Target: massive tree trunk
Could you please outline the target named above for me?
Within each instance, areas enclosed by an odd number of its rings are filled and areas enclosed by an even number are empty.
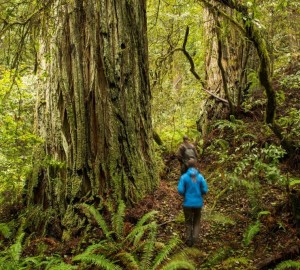
[[[64,1],[56,0],[51,9],[51,13],[47,18],[47,28],[42,33],[43,37],[40,48],[40,76],[36,117],[36,131],[45,141],[43,146],[35,152],[34,171],[28,183],[27,200],[28,206],[39,205],[44,209],[51,209],[58,219],[72,215],[72,205],[87,198],[103,198],[107,196],[132,202],[137,200],[155,187],[157,183],[156,172],[153,161],[152,144],[152,136],[146,29],[146,0],[119,1],[83,0]]]
[[[247,79],[246,69],[249,68],[249,56],[253,55],[250,42],[249,44],[237,29],[233,27],[227,19],[218,14],[209,1],[203,1],[206,8],[204,13],[205,19],[205,32],[207,36],[206,77],[206,88],[221,99],[218,99],[213,96],[208,97],[203,104],[198,123],[198,128],[205,134],[212,120],[227,118],[231,114],[237,116],[240,112],[244,96],[249,86]],[[223,102],[224,98],[228,102]]]

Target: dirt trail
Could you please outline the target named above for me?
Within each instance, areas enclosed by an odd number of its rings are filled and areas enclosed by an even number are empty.
[[[245,234],[249,226],[253,226],[257,220],[253,219],[251,215],[251,207],[247,194],[242,190],[235,191],[231,190],[227,187],[221,187],[222,183],[217,183],[212,179],[207,178],[206,172],[204,167],[203,174],[208,181],[209,193],[205,199],[205,205],[202,216],[200,239],[195,244],[195,248],[200,249],[200,254],[197,260],[200,265],[211,263],[211,269],[259,269],[256,267],[267,259],[283,253],[299,242],[295,229],[290,223],[290,214],[275,200],[283,194],[274,194],[279,190],[273,190],[271,195],[263,195],[267,205],[272,206],[267,210],[271,212],[260,220],[259,232],[245,245]],[[157,221],[159,225],[159,241],[166,242],[174,235],[179,235],[182,239],[184,229],[182,209],[182,198],[177,192],[177,185],[180,175],[179,168],[179,164],[175,161],[169,162],[168,171],[162,178],[159,188],[152,194],[144,198],[144,200],[128,213],[133,218],[137,220],[146,213],[152,210],[158,210]],[[234,266],[235,262],[239,265]],[[275,209],[281,206],[281,209]]]

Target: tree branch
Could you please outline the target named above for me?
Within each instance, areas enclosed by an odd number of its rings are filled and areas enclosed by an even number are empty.
[[[186,29],[182,47],[180,48],[176,48],[171,51],[166,55],[163,57],[157,58],[159,59],[163,59],[163,60],[167,58],[171,55],[175,53],[177,51],[181,51],[185,56],[189,62],[190,66],[190,71],[194,76],[200,83],[202,87],[202,89],[210,95],[219,100],[223,102],[228,104],[228,100],[222,98],[213,93],[207,89],[205,88],[205,84],[195,69],[195,65],[193,59],[189,53],[186,49],[186,46],[189,34],[189,28],[187,25]]]

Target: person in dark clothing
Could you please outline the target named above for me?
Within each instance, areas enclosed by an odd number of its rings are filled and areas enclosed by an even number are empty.
[[[186,244],[189,246],[193,246],[194,242],[198,238],[200,230],[200,225],[201,213],[203,205],[203,197],[208,191],[208,187],[206,181],[203,176],[195,167],[197,162],[193,159],[190,159],[187,164],[188,168],[187,172],[183,174],[180,178],[178,185],[178,193],[184,197],[183,206],[183,210],[185,219],[186,235]]]
[[[188,168],[187,163],[189,159],[194,159],[197,161],[198,158],[197,153],[195,146],[191,143],[189,141],[188,135],[187,137],[186,134],[183,138],[183,143],[180,145],[176,155],[181,165],[181,174],[183,174],[186,172]]]

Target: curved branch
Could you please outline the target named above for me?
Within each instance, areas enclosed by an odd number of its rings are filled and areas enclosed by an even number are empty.
[[[205,84],[204,82],[196,71],[195,66],[193,59],[189,53],[186,49],[186,46],[189,34],[189,28],[187,25],[186,29],[182,47],[180,48],[176,48],[171,51],[163,57],[157,58],[164,60],[177,51],[181,51],[185,56],[189,62],[190,66],[190,71],[194,76],[200,83],[202,87],[202,89],[210,95],[219,100],[223,102],[228,104],[228,100],[222,98],[216,95],[207,89],[205,88]]]

